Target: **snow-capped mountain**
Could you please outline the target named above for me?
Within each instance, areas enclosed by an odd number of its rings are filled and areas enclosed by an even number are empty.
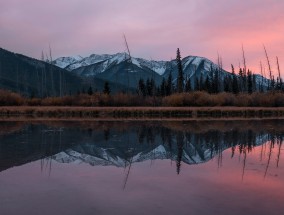
[[[136,88],[138,83],[139,79],[154,79],[157,84],[160,84],[163,78],[167,78],[171,72],[174,83],[178,75],[176,62],[175,60],[167,61],[162,61],[148,60],[141,58],[130,57],[127,53],[118,53],[113,55],[105,54],[101,55],[93,54],[88,57],[83,58],[79,57],[62,57],[55,60],[54,64],[75,74],[88,79],[95,77],[107,81],[120,84],[126,86]],[[205,58],[196,56],[189,56],[182,59],[184,75],[191,80],[193,85],[195,77],[200,78],[201,74],[205,77],[211,72],[213,68],[217,68],[217,65]],[[223,70],[224,74],[228,72]],[[225,76],[221,74],[220,77]]]
[[[56,65],[69,71],[81,77],[91,80],[94,78],[98,78],[99,80],[108,81],[111,83],[115,83],[128,88],[136,89],[140,79],[144,79],[145,82],[148,79],[153,79],[157,85],[161,84],[163,78],[168,79],[170,72],[172,75],[172,80],[175,84],[179,73],[178,72],[176,60],[166,61],[161,61],[149,60],[141,58],[130,57],[127,53],[118,53],[116,54],[105,54],[101,55],[93,54],[88,57],[83,58],[79,56],[75,57],[65,57],[59,58],[54,61]],[[196,80],[205,80],[207,76],[212,79],[214,71],[218,70],[218,75],[220,80],[224,80],[225,76],[231,76],[232,74],[222,69],[216,64],[206,58],[197,56],[187,56],[182,59],[183,71],[185,79],[190,79],[192,87],[195,87]],[[259,75],[255,75],[255,78],[257,86],[261,85],[266,86],[268,85],[268,81]],[[224,82],[220,81],[221,88]]]
[[[155,72],[159,75],[163,76],[167,70],[173,70],[176,65],[175,60],[167,61],[162,61],[148,60],[141,58],[136,58],[134,57],[130,58],[128,54],[124,53],[118,53],[113,55],[105,54],[101,55],[93,54],[88,57],[82,58],[81,56],[71,57],[62,57],[55,60],[54,63],[59,67],[64,68],[70,71],[76,70],[82,67],[85,67],[93,65],[97,65],[104,64],[100,68],[100,73],[104,72],[112,66],[117,65],[125,61],[131,60],[131,63],[142,69],[147,68]],[[182,59],[183,67],[185,71],[189,69],[193,72],[200,67],[205,71],[209,71],[211,67],[215,68],[217,66],[213,62],[205,58],[196,56],[189,56]],[[93,71],[90,67],[88,73],[82,74],[85,76],[90,76],[95,75],[98,73]],[[131,70],[130,68],[129,72],[135,72],[135,69]]]
[[[54,64],[63,69],[64,69],[68,66],[77,62],[83,59],[83,57],[79,56],[73,56],[69,57],[61,57],[55,60],[54,63]]]
[[[127,53],[119,53],[111,55],[109,54],[105,54],[101,55],[93,54],[88,57],[82,58],[84,57],[79,56],[73,57],[61,57],[55,60],[54,62],[58,67],[66,69],[70,71],[83,67],[88,66],[99,63],[103,63],[104,66],[100,72],[104,72],[110,65],[115,64],[113,63],[118,64],[124,61],[129,61],[130,57]],[[131,57],[131,62],[135,65],[141,68],[146,67],[154,71],[159,75],[163,75],[166,69],[166,66],[167,62],[165,61],[161,61],[147,60],[140,58],[135,58]],[[129,72],[133,72],[135,71],[131,71]]]

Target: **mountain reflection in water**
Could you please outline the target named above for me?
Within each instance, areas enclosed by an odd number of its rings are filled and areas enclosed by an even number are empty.
[[[170,159],[176,163],[176,171],[178,175],[182,171],[181,163],[188,165],[204,163],[216,157],[218,166],[222,167],[222,154],[224,150],[230,149],[231,153],[231,157],[237,156],[242,159],[245,170],[246,158],[256,146],[261,146],[260,155],[260,161],[265,160],[268,162],[265,171],[266,176],[273,153],[276,149],[276,158],[278,167],[281,154],[281,150],[284,132],[282,121],[266,121],[262,122],[256,121],[249,122],[245,121],[229,122],[224,121],[184,122],[72,122],[50,122],[46,124],[37,123],[9,122],[1,123],[1,126],[6,128],[6,132],[2,129],[0,148],[0,171],[16,166],[41,159],[43,164],[45,160],[54,160],[61,163],[87,163],[91,165],[113,166],[126,168],[133,163],[147,161],[145,160]]]
[[[284,120],[264,120],[262,121],[183,121],[138,122],[128,121],[122,122],[116,121],[110,122],[106,121],[96,122],[91,121],[45,122],[0,122],[0,199],[4,202],[0,206],[0,214],[72,214],[209,214],[282,214],[284,207],[280,200],[284,198],[284,176],[283,161],[281,157],[284,132]]]

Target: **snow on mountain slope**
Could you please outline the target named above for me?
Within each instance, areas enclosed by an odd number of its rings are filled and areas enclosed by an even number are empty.
[[[162,75],[163,75],[166,70],[168,61],[161,61],[147,60],[140,58],[135,58],[140,64],[140,66],[146,67],[156,72],[157,74]]]
[[[172,149],[162,144],[158,144],[150,150],[145,149],[137,151],[130,156],[121,154],[114,148],[104,148],[91,144],[87,144],[83,147],[69,149],[54,155],[50,158],[60,163],[72,163],[74,164],[87,163],[93,166],[97,165],[123,167],[123,168],[131,163],[142,162],[148,160],[158,160],[169,159],[177,161],[179,159],[183,162],[190,165],[193,164],[198,164],[206,162],[210,160],[221,152],[231,147],[225,144],[225,139],[219,143],[221,147],[217,150],[212,150],[208,145],[205,140],[201,141],[198,145],[191,141],[186,144],[182,149],[182,156],[178,155],[177,149]],[[267,142],[269,138],[269,134],[264,134],[256,137],[255,142],[256,146],[259,146]]]
[[[119,156],[114,157],[105,151],[107,150],[101,149],[99,150],[100,152],[98,156],[90,155],[77,152],[71,149],[64,151],[52,156],[52,160],[53,159],[60,163],[75,163],[73,164],[87,163],[93,166],[98,165],[107,166],[111,165],[119,167],[123,167],[125,165],[125,161],[118,157]]]
[[[84,58],[80,56],[74,56],[72,57],[63,57],[57,58],[54,62],[54,64],[61,68],[65,68],[71,64],[73,64],[77,62],[82,60]]]
[[[78,68],[82,67],[87,66],[101,62],[105,62],[105,67],[106,67],[114,62],[118,64],[125,60],[127,57],[128,56],[124,53],[118,53],[113,55],[105,54],[101,55],[93,54],[88,57],[82,58],[84,57],[79,58],[71,57],[63,57],[59,58],[54,61],[55,65],[56,65],[62,68],[66,68],[67,70],[71,71]]]
[[[129,59],[129,55],[125,53],[118,53],[113,55],[105,54],[101,55],[93,54],[88,57],[83,58],[67,57],[62,57],[55,60],[54,63],[59,67],[64,68],[70,71],[83,67],[88,66],[99,63],[103,63],[103,67],[101,71],[102,72],[104,72],[108,67],[114,63],[117,64]],[[132,64],[133,64],[141,68],[145,67],[150,69],[162,76],[165,71],[167,62],[165,61],[161,61],[147,60],[140,58],[133,58],[132,56],[131,60]]]
[[[203,57],[193,56],[190,56],[186,57],[182,59],[183,67],[184,69],[188,67],[190,65],[197,67],[201,65],[203,63],[204,63],[204,67],[206,70],[210,70],[211,66],[214,68],[216,67],[216,64],[215,64],[211,61]]]
[[[93,166],[99,165],[102,166],[109,166],[124,167],[129,165],[129,160],[127,160],[118,156],[114,156],[107,150],[101,149],[97,150],[101,152],[95,155],[91,155],[80,153],[70,149],[71,150],[64,151],[52,156],[52,159],[60,163],[72,163],[74,164],[87,163]],[[135,155],[131,159],[132,163],[142,162],[148,160],[161,160],[168,159],[177,160],[177,156],[174,152],[172,155],[167,151],[163,145],[159,145],[151,151],[145,153],[141,152]],[[200,154],[195,153],[191,153],[187,150],[183,150],[182,155],[182,162],[189,164],[198,164],[206,162],[212,159],[211,154],[206,150],[204,154],[204,158],[199,155]]]

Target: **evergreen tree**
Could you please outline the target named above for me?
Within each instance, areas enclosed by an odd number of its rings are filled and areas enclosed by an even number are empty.
[[[104,89],[103,93],[107,95],[109,95],[111,91],[110,90],[110,89],[108,81],[106,81],[104,85]]]
[[[166,80],[163,78],[160,88],[160,95],[164,97],[165,95],[166,97],[166,92],[167,84]]]
[[[223,82],[224,88],[224,92],[230,92],[230,78],[227,76],[225,76],[223,81],[224,83]]]
[[[219,71],[220,70],[216,69],[215,68],[214,73],[212,85],[212,92],[215,93],[219,93],[220,91],[220,86],[218,86],[222,83],[219,81]]]
[[[275,80],[273,75],[271,81],[270,79],[269,90],[273,91],[275,88]]]
[[[161,90],[161,86],[157,86],[159,87],[156,87],[155,91],[155,95],[159,97],[160,96],[162,96]]]
[[[179,47],[177,50],[177,54],[176,59],[178,72],[177,83],[177,91],[178,93],[182,93],[184,88],[184,82],[183,71],[181,57]]]
[[[252,74],[252,88],[253,90],[251,91],[256,92],[257,91],[257,87],[256,84],[257,86],[256,79],[256,75],[254,74]]]
[[[243,79],[243,81],[242,81],[244,85],[244,89],[243,90],[244,92],[248,92],[248,83],[247,74],[248,73],[244,72]],[[244,69],[243,71],[245,71]]]
[[[199,90],[202,91],[204,90],[204,84],[203,75],[201,72],[199,80]]]
[[[283,87],[281,86],[283,85],[282,80],[281,78],[277,77],[276,86],[276,90],[280,90],[278,91],[282,90]]]
[[[146,87],[144,81],[145,80],[141,78],[138,83],[138,94],[144,97],[146,96]]]
[[[231,64],[232,72],[233,75],[235,75],[235,70],[233,64]]]
[[[249,70],[248,69],[247,76],[247,90],[250,95],[253,91],[253,81],[252,72]]]
[[[234,94],[238,94],[239,92],[239,88],[238,79],[236,75],[234,73],[233,75],[232,87],[232,91]]]
[[[172,72],[170,72],[170,73],[167,80],[166,85],[166,96],[171,95],[173,91],[172,76]]]
[[[208,93],[212,93],[212,88],[210,79],[208,75],[207,76],[204,83],[204,90],[208,92]]]
[[[154,92],[153,88],[154,88],[152,80],[153,79],[149,80],[151,79],[147,79],[146,82],[146,92],[148,93],[145,93],[149,96],[153,96],[153,90]]]
[[[194,86],[195,84],[194,89],[196,91],[200,91],[200,82],[197,76],[196,75],[194,82]]]
[[[192,80],[188,79],[187,78],[185,88],[185,92],[190,92],[192,89],[191,85],[191,81]]]
[[[182,132],[178,132],[176,138],[177,146],[178,150],[177,155],[176,166],[177,170],[177,174],[180,174],[181,168],[181,163],[183,155],[184,140],[184,136]]]
[[[87,92],[89,94],[87,95],[92,95],[93,93],[92,87],[90,86]]]
[[[155,96],[156,94],[156,84],[154,79],[152,77],[150,81],[151,82],[152,90],[152,95]]]
[[[239,93],[239,88],[238,79],[235,73],[235,70],[233,65],[231,63],[232,73],[232,93],[237,94]]]
[[[215,69],[213,69],[213,65],[211,63],[210,68],[210,70],[208,76],[206,77],[208,77],[206,81],[206,84],[208,88],[208,92],[210,93],[214,93],[215,86],[213,82],[214,81]]]

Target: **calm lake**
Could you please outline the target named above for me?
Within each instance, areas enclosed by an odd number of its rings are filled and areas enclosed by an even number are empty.
[[[284,121],[278,120],[257,120],[253,121],[143,121],[136,122],[130,121],[96,121],[0,122],[0,215],[24,214],[59,215],[112,214],[219,214],[266,214],[284,214],[284,159],[283,155]]]

